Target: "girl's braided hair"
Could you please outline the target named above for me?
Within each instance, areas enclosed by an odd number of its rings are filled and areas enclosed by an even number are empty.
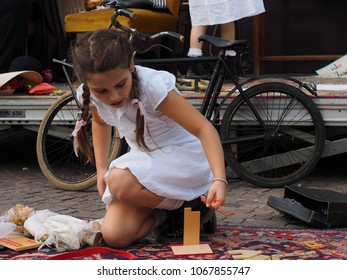
[[[90,75],[96,73],[100,73],[120,67],[126,69],[130,69],[131,63],[133,56],[133,49],[126,34],[113,29],[105,29],[94,32],[89,32],[81,34],[72,45],[71,50],[72,60],[75,72],[80,80],[83,84],[83,102],[81,118],[87,122],[90,115],[90,92],[87,85],[87,81]],[[86,127],[84,125],[77,135],[78,141],[78,151],[84,155],[88,162],[93,162],[93,152],[88,139]],[[149,149],[144,140],[144,120],[138,109],[136,120],[136,140],[139,146],[149,151]],[[135,70],[132,74],[132,87],[130,99],[136,98],[140,100],[140,94],[138,77]]]

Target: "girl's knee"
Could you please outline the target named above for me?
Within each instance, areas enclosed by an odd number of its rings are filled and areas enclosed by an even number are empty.
[[[131,234],[111,229],[111,228],[104,227],[102,228],[102,232],[103,240],[110,246],[116,248],[124,248],[129,246],[135,241]]]
[[[115,198],[119,201],[126,202],[130,200],[129,193],[129,188],[131,187],[133,180],[134,177],[129,170],[125,169],[121,169],[115,168],[110,171],[110,172],[107,179],[107,184],[112,195]]]
[[[152,212],[152,209],[139,208],[128,206],[125,204],[115,202],[110,204],[103,221],[102,228],[101,229],[104,241],[110,246],[118,248],[122,248],[130,246],[131,244],[145,236],[152,229],[154,224]]]

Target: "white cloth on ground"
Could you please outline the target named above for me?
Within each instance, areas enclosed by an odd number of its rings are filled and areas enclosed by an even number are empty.
[[[58,214],[47,209],[45,210],[38,210],[30,214],[28,218],[24,223],[24,228],[38,241],[45,241],[45,244],[51,247],[55,247],[57,251],[74,250],[79,249],[83,243],[83,240],[86,236],[95,234],[98,231],[85,221],[68,215]]]

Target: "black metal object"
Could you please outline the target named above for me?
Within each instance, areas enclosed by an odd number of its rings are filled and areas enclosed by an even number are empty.
[[[307,188],[299,186],[286,186],[285,189],[283,198],[277,198],[271,195],[268,199],[267,204],[271,207],[277,210],[313,226],[318,227],[347,226],[347,194],[336,192],[331,190],[311,188]]]

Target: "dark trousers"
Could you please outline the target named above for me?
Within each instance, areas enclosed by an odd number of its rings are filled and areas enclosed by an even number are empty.
[[[7,72],[10,64],[12,60],[16,57],[24,54],[25,44],[28,29],[29,21],[32,17],[34,12],[33,3],[31,0],[1,0],[0,3],[0,73]]]
[[[61,70],[61,66],[52,62],[53,58],[60,59],[66,58],[67,52],[67,46],[63,29],[60,20],[58,6],[56,0],[0,0],[0,73],[7,72],[10,65],[14,58],[25,54],[26,41],[27,39],[27,55],[37,58],[41,62],[43,69],[52,69],[54,80],[64,76]],[[29,21],[32,21],[34,25],[34,33],[28,37],[28,29]]]

